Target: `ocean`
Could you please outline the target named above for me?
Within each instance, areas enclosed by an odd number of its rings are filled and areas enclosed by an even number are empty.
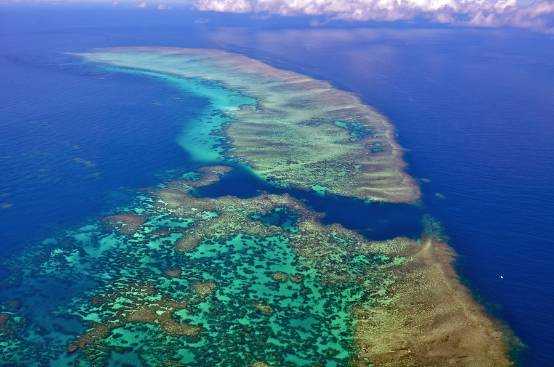
[[[243,53],[273,65],[330,81],[334,86],[354,92],[393,121],[410,172],[419,182],[424,196],[418,207],[393,207],[382,205],[370,209],[355,202],[328,203],[313,195],[296,192],[315,209],[328,213],[326,221],[336,221],[380,239],[399,234],[416,236],[420,231],[418,219],[425,211],[441,222],[452,246],[458,254],[457,267],[464,281],[493,315],[505,322],[526,345],[518,357],[523,366],[544,366],[554,363],[554,280],[554,189],[554,149],[551,142],[554,138],[554,49],[552,36],[512,30],[462,29],[410,27],[354,27],[343,24],[319,28],[295,19],[262,20],[210,14],[93,8],[36,8],[0,6],[0,101],[0,217],[1,255],[7,258],[58,232],[81,225],[119,205],[124,205],[142,188],[158,184],[169,172],[187,170],[193,163],[177,139],[185,127],[207,108],[206,100],[158,80],[140,75],[107,72],[72,55],[99,47],[151,45],[218,48]],[[240,171],[205,193],[216,196],[232,192],[246,197],[259,190],[273,190]]]

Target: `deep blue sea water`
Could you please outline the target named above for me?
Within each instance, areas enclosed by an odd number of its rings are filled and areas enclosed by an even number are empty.
[[[180,92],[165,83],[135,75],[108,73],[83,63],[67,53],[86,51],[96,47],[147,45],[223,48],[244,53],[280,67],[291,69],[322,79],[356,93],[390,118],[396,127],[401,145],[405,148],[410,172],[422,182],[423,207],[442,222],[459,256],[458,265],[461,274],[491,312],[507,322],[528,346],[521,357],[524,366],[546,366],[554,364],[554,191],[551,186],[554,181],[554,45],[552,36],[508,30],[306,27],[301,21],[285,20],[264,22],[237,16],[227,17],[189,13],[128,10],[4,7],[0,9],[0,204],[1,255],[5,256],[28,243],[82,222],[128,199],[128,192],[157,183],[164,171],[186,167],[189,159],[176,140],[182,126],[193,119],[207,102]],[[329,217],[363,228],[363,221],[354,224],[353,219],[378,214],[356,211],[356,203],[331,213]],[[391,211],[393,225],[409,222]],[[390,226],[384,225],[376,231],[388,236]],[[332,210],[323,203],[312,203],[319,210]],[[232,176],[220,190],[236,185]],[[395,228],[399,233],[414,232],[416,228]]]

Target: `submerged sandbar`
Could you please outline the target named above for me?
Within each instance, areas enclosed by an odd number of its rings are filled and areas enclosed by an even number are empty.
[[[395,141],[393,128],[387,119],[351,93],[339,90],[327,82],[318,80],[293,72],[279,69],[242,55],[217,50],[170,48],[142,48],[111,48],[81,55],[88,60],[132,70],[180,78],[195,83],[198,90],[198,81],[218,86],[246,96],[241,105],[221,107],[212,118],[220,119],[222,113],[230,122],[221,131],[227,145],[225,156],[245,164],[259,176],[278,185],[291,186],[344,196],[360,198],[366,200],[392,202],[413,202],[419,198],[419,190],[411,177],[405,173],[401,150]],[[214,93],[200,93],[210,99]]]

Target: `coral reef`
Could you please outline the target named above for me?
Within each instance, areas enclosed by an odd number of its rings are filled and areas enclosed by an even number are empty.
[[[121,48],[83,54],[84,58],[165,79],[211,100],[201,119],[202,125],[186,131],[183,136],[195,160],[246,166],[248,171],[272,183],[275,194],[254,191],[250,197],[225,196],[205,197],[208,190],[233,168],[220,164],[173,175],[157,187],[140,191],[128,205],[115,209],[114,214],[66,231],[30,247],[18,257],[1,261],[9,275],[2,282],[3,299],[19,299],[0,304],[0,365],[89,367],[111,365],[180,366],[508,366],[509,334],[474,301],[453,270],[453,252],[436,238],[411,239],[400,236],[376,242],[338,224],[324,224],[323,215],[278,187],[293,186],[323,195],[332,194],[371,201],[412,202],[420,196],[417,186],[407,174],[389,121],[355,97],[326,83],[235,54],[212,50],[156,48]],[[427,217],[424,233],[440,233],[440,225]],[[371,216],[367,223],[384,219]]]
[[[104,339],[110,336],[113,330],[123,327],[129,323],[142,323],[158,325],[163,332],[175,336],[196,336],[202,328],[198,326],[179,322],[174,318],[174,312],[187,308],[187,302],[177,301],[164,297],[158,296],[155,288],[147,284],[126,284],[124,288],[112,293],[94,297],[91,301],[95,314],[107,314],[111,316],[101,322],[94,322],[89,330],[68,345],[67,351],[72,353],[82,348],[90,356],[96,355],[94,348],[102,344]]]
[[[245,164],[262,178],[282,186],[294,186],[306,189],[318,188],[322,192],[365,199],[392,202],[411,202],[419,197],[418,187],[404,171],[401,149],[396,143],[392,126],[385,118],[352,94],[336,89],[328,83],[289,71],[281,70],[242,55],[216,50],[215,49],[141,48],[114,48],[80,55],[88,60],[120,67],[124,70],[140,71],[166,79],[177,78],[181,87],[216,101],[224,100],[235,105],[223,106],[212,115],[219,122],[222,115],[229,121],[210,133],[223,135],[228,148],[224,155]],[[238,92],[251,99],[232,98],[226,95]],[[204,127],[198,125],[197,130],[203,131]],[[209,119],[202,124],[210,125]],[[190,86],[183,85],[187,80]]]
[[[98,365],[104,365],[115,352],[135,353],[144,364],[176,363],[222,365],[252,364],[262,360],[271,365],[324,364],[330,362],[343,366],[349,359],[354,341],[350,310],[354,304],[371,302],[369,295],[363,294],[359,279],[370,268],[383,266],[387,261],[366,253],[351,257],[345,244],[356,245],[358,236],[340,227],[318,225],[319,215],[310,211],[290,196],[264,194],[243,200],[235,197],[203,198],[194,196],[194,191],[211,171],[207,168],[199,171],[192,179],[174,180],[139,197],[134,206],[118,212],[139,213],[146,221],[130,236],[103,225],[89,225],[68,233],[66,237],[47,241],[44,249],[28,256],[64,271],[55,273],[63,280],[89,277],[95,282],[88,292],[75,294],[69,304],[61,304],[53,313],[62,317],[72,315],[88,326],[79,335],[70,332],[62,349],[52,348],[52,357],[68,352],[73,360]],[[317,254],[310,252],[310,241],[318,241]],[[183,242],[195,245],[183,252]],[[340,236],[346,237],[338,246],[333,245]],[[387,276],[384,272],[374,269],[376,274]],[[349,264],[352,260],[358,264],[351,269]],[[73,254],[77,242],[80,251]],[[377,275],[371,281],[379,282]]]
[[[197,294],[202,297],[205,297],[213,293],[215,289],[215,283],[211,282],[200,282],[195,284],[194,285],[194,289],[196,293]]]
[[[145,221],[145,218],[139,215],[131,213],[124,213],[120,214],[112,215],[104,218],[104,223],[109,226],[122,233],[128,235],[134,234]]]
[[[390,301],[370,309],[356,308],[355,313],[357,318],[356,341],[359,352],[353,364],[357,366],[444,366],[448,365],[463,366],[512,366],[511,361],[507,358],[511,335],[497,322],[491,319],[479,304],[474,301],[469,292],[460,282],[452,267],[453,255],[452,250],[443,243],[427,238],[420,244],[407,240],[390,240],[386,247],[379,245],[384,252],[394,256],[401,255],[405,259],[401,267],[394,271],[394,281],[389,289],[391,296]]]
[[[223,166],[201,168],[138,195],[132,205],[118,210],[118,214],[47,240],[12,263],[12,270],[23,271],[7,283],[25,283],[30,292],[40,292],[46,279],[53,279],[70,286],[64,292],[69,298],[44,315],[48,318],[57,317],[50,328],[35,321],[18,327],[0,347],[9,363],[31,365],[47,364],[56,361],[57,365],[103,366],[118,356],[137,365],[191,365],[283,365],[287,366],[332,365],[418,366],[423,365],[508,365],[506,344],[500,329],[473,300],[455,276],[451,266],[451,254],[446,246],[428,241],[422,243],[401,237],[385,241],[372,241],[338,224],[322,224],[321,217],[292,196],[262,193],[248,198],[225,196],[212,198],[198,196],[197,189],[214,183],[231,168]],[[12,314],[1,311],[2,318],[0,333],[12,324]],[[45,342],[51,347],[46,354],[38,352]],[[23,335],[45,335],[38,342]],[[79,324],[61,331],[58,325],[72,325],[77,319]],[[138,223],[133,229],[119,223]]]

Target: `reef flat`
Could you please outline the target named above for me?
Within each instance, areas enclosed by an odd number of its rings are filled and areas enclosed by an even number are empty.
[[[2,285],[2,297],[12,296],[0,304],[0,347],[2,363],[15,365],[90,366],[119,365],[174,366],[443,366],[507,366],[506,345],[499,329],[460,285],[450,265],[452,255],[445,246],[429,240],[420,242],[400,237],[385,241],[372,241],[337,224],[322,225],[321,216],[290,196],[265,194],[247,198],[228,196],[213,198],[196,196],[196,190],[216,182],[231,169],[225,166],[207,166],[181,176],[138,194],[132,205],[119,208],[112,214],[44,241],[21,255],[4,262],[11,275]]]
[[[370,361],[375,366],[513,366],[508,356],[508,348],[514,347],[518,342],[507,328],[489,317],[480,305],[474,301],[470,293],[460,282],[452,266],[454,255],[450,247],[443,243],[426,237],[420,243],[395,241],[381,248],[388,256],[401,256],[406,259],[405,266],[396,268],[393,272],[395,281],[389,289],[390,302],[370,309],[359,307],[354,310],[357,319],[356,340],[358,351],[357,360],[353,364],[359,366],[368,366],[363,361]]]
[[[181,142],[194,158],[212,163],[219,158],[229,158],[244,164],[259,176],[275,184],[315,190],[321,192],[374,201],[397,202],[413,202],[419,198],[418,187],[404,171],[401,149],[396,143],[393,128],[386,118],[362,102],[355,95],[335,88],[327,82],[314,79],[294,72],[282,70],[242,55],[216,50],[168,48],[114,48],[81,54],[85,59],[134,72],[141,72],[168,80],[183,89],[205,97],[210,101],[210,106],[200,122],[184,131]]]

